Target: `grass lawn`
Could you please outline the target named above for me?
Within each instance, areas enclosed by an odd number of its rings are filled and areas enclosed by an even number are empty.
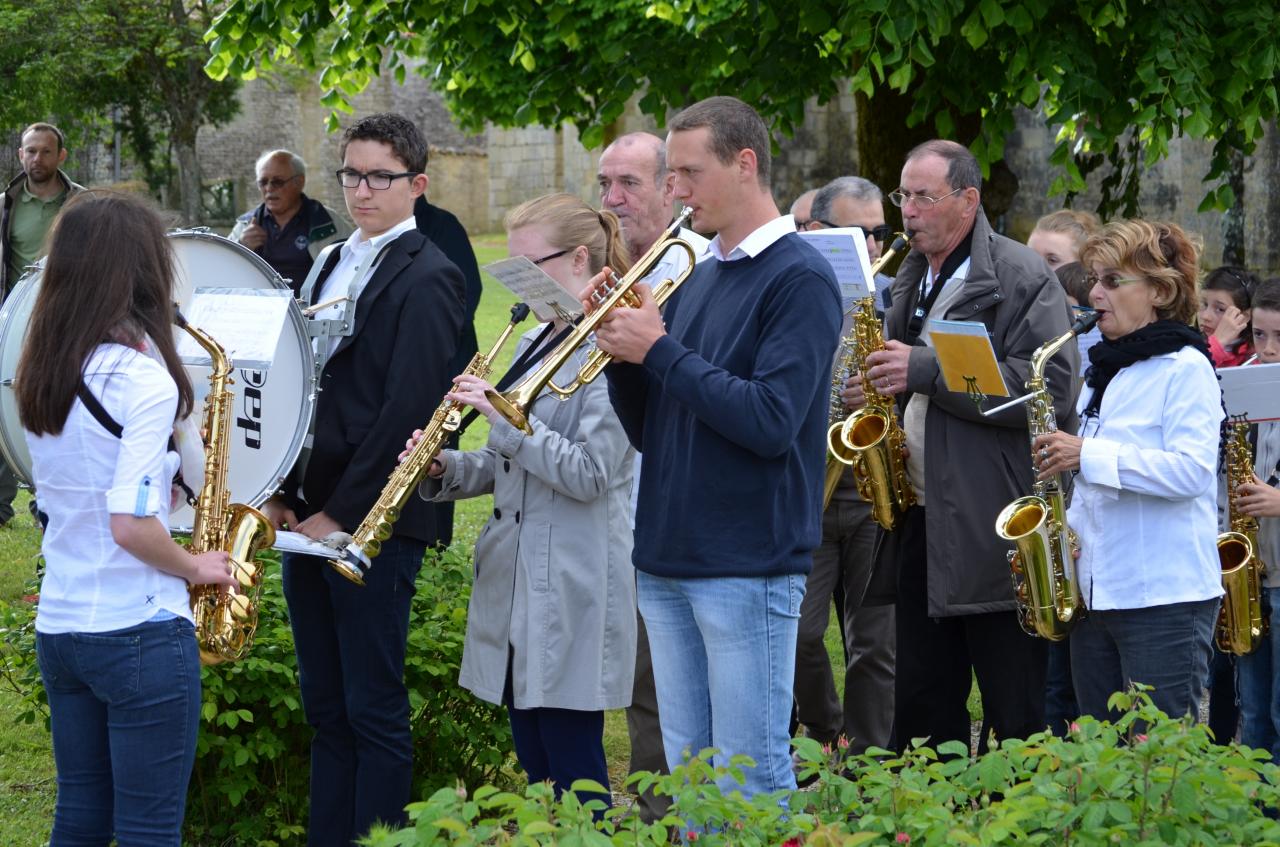
[[[14,723],[22,704],[12,688],[0,682],[0,844],[9,847],[34,847],[45,843],[51,827],[54,797],[54,770],[49,736],[44,726]],[[17,517],[0,531],[0,600],[15,604],[29,591],[40,537],[26,509],[27,495],[23,491],[17,504]],[[486,274],[484,295],[475,321],[480,347],[486,350],[509,320],[509,309],[515,298]],[[626,776],[629,748],[624,713],[620,710],[606,716],[605,748],[615,789]],[[468,552],[491,510],[491,497],[485,496],[458,504],[455,520],[455,544]],[[499,235],[478,236],[473,242],[480,265],[506,256],[505,239]],[[835,658],[836,690],[842,690],[844,672],[839,637],[833,616],[826,638],[829,653]],[[463,436],[463,448],[473,449],[483,444],[487,436],[487,424],[481,416]],[[493,376],[495,382],[510,360],[515,344],[509,343]],[[527,321],[523,330],[534,326]]]

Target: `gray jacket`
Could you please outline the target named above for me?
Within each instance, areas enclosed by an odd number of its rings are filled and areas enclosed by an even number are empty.
[[[1033,480],[1026,409],[1024,405],[985,418],[965,392],[948,392],[933,349],[922,345],[911,350],[907,389],[930,397],[925,423],[928,613],[940,617],[1011,610],[1015,605],[1006,554],[1013,546],[998,537],[994,530],[997,515],[1011,500],[1030,493]],[[1006,384],[1013,396],[1021,396],[1029,373],[1030,357],[1044,342],[1069,330],[1072,320],[1063,288],[1040,256],[1022,244],[993,232],[981,207],[974,226],[969,270],[958,297],[945,314],[929,316],[985,323]],[[1060,430],[1076,432],[1075,399],[1078,392],[1079,354],[1075,344],[1067,344],[1050,362],[1045,372]],[[903,339],[918,297],[919,283],[927,268],[927,257],[913,250],[903,261],[892,287],[892,305],[886,317],[887,338]],[[873,586],[882,590],[891,574],[894,543],[882,543]],[[1009,398],[989,398],[982,408],[990,409]],[[898,398],[904,406],[910,395],[905,393]]]
[[[419,494],[433,500],[460,499],[493,492],[494,510],[475,545],[473,586],[459,683],[485,701],[501,703],[510,644],[514,705],[521,709],[544,707],[597,711],[630,705],[636,649],[636,604],[629,505],[634,453],[611,406],[605,381],[599,378],[562,402],[544,392],[533,404],[530,420],[535,432],[529,436],[502,420],[492,426],[486,447],[470,452],[445,451],[446,471],[440,480],[425,479]],[[559,384],[570,381],[591,346],[584,344],[556,377]],[[527,348],[535,332],[524,335],[518,349]]]

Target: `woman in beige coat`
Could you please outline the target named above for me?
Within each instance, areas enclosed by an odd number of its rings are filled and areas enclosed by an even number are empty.
[[[610,404],[604,379],[585,385],[564,402],[544,392],[529,409],[531,436],[510,424],[485,399],[488,382],[466,374],[456,379],[450,398],[472,406],[488,418],[491,428],[486,447],[472,452],[443,451],[433,463],[419,493],[428,500],[455,500],[493,492],[495,509],[476,543],[474,583],[459,683],[482,699],[507,706],[518,759],[532,782],[551,780],[559,794],[579,778],[609,786],[603,747],[604,710],[630,705],[636,638],[635,581],[631,562],[632,536],[629,515],[634,453]],[[505,221],[510,255],[527,257],[572,292],[579,292],[605,264],[619,273],[629,265],[617,218],[611,212],[597,212],[572,195],[558,194],[536,198],[510,211]],[[579,347],[554,380],[559,384],[570,382],[592,347],[589,341]],[[524,335],[516,354],[526,351],[539,330]]]

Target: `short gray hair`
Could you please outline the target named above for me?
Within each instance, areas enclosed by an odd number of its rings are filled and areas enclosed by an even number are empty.
[[[260,174],[263,168],[269,160],[279,157],[288,157],[295,175],[306,176],[306,163],[300,156],[286,149],[276,149],[262,153],[255,162],[255,175]]]
[[[815,220],[830,220],[832,208],[836,200],[844,196],[858,202],[883,203],[883,193],[875,184],[864,178],[856,176],[845,176],[837,178],[821,188],[815,196],[812,204],[810,219]]]
[[[908,153],[906,160],[910,161],[926,155],[938,156],[947,162],[947,182],[951,189],[975,188],[981,192],[982,182],[981,168],[975,156],[965,146],[953,141],[941,139],[932,139],[918,145]]]

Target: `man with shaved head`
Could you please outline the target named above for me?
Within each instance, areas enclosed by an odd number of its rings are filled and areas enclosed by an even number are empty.
[[[815,188],[804,192],[794,200],[789,210],[794,220],[797,231],[807,230],[812,220],[812,203],[821,189]]]

